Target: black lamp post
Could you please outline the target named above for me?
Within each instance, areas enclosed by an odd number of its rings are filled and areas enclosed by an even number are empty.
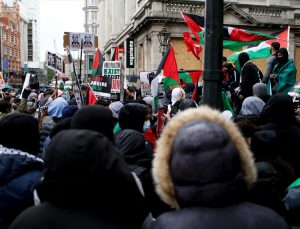
[[[162,55],[163,57],[169,45],[171,34],[171,32],[168,32],[166,27],[165,26],[164,24],[162,28],[162,30],[157,34],[160,45],[160,49],[162,53]]]

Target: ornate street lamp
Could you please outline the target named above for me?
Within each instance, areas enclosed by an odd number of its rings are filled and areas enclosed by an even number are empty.
[[[160,45],[160,49],[162,53],[162,55],[164,55],[169,45],[171,34],[171,32],[168,32],[166,27],[165,26],[164,24],[162,28],[162,30],[157,34]]]

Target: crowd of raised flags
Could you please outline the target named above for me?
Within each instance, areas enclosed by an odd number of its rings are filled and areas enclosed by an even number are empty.
[[[300,172],[299,164],[300,158],[292,149],[297,147],[300,136],[300,103],[295,103],[288,94],[285,83],[279,82],[285,91],[271,96],[268,92],[266,84],[260,82],[262,75],[258,67],[250,60],[271,57],[270,47],[276,40],[282,48],[275,53],[277,62],[272,68],[278,76],[269,76],[269,80],[283,75],[291,78],[290,83],[296,79],[296,68],[288,57],[289,27],[275,36],[227,26],[223,26],[223,47],[235,51],[246,45],[258,45],[233,54],[223,63],[221,96],[223,106],[220,112],[202,104],[202,91],[201,78],[206,69],[191,69],[178,69],[174,47],[171,43],[163,56],[157,70],[148,75],[151,94],[143,97],[136,88],[127,86],[124,73],[124,67],[117,57],[122,50],[116,49],[111,61],[106,61],[98,48],[95,53],[90,84],[81,84],[69,48],[67,52],[73,83],[73,90],[62,91],[57,89],[42,91],[37,88],[29,89],[29,75],[26,77],[19,103],[14,107],[15,98],[11,90],[0,104],[0,228],[20,229],[41,228],[123,228],[127,229],[212,228],[241,228],[246,226],[250,229],[284,229],[299,224],[300,192],[299,180]],[[191,14],[181,13],[194,37],[188,32],[183,33],[187,51],[192,53],[199,61],[205,42],[204,18]],[[279,72],[288,65],[291,71]]]

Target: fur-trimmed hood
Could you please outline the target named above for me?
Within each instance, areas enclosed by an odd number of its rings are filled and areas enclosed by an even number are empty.
[[[217,202],[222,201],[231,194],[230,201],[233,196],[231,192],[239,192],[235,186],[245,186],[249,187],[256,179],[256,171],[253,156],[246,142],[238,129],[232,121],[224,119],[219,112],[205,106],[200,108],[190,109],[180,113],[173,118],[164,129],[161,137],[157,144],[157,151],[153,163],[153,175],[156,187],[156,190],[164,202],[175,208],[194,205],[190,201],[197,201],[196,205],[217,198]],[[217,193],[218,197],[209,193],[213,188]],[[199,135],[199,140],[193,140],[194,135]],[[189,126],[186,132],[180,133],[187,126]],[[208,173],[211,169],[214,174]],[[219,175],[223,177],[215,177]],[[188,199],[184,199],[186,195]],[[209,205],[211,203],[203,203]],[[211,164],[204,164],[207,162]],[[222,195],[228,195],[223,197]]]

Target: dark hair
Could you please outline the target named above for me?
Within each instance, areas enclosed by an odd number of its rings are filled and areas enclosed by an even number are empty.
[[[278,51],[280,47],[280,43],[278,42],[272,42],[271,46],[277,51],[277,49]]]
[[[6,111],[12,107],[12,105],[9,101],[5,100],[1,100],[3,101],[0,101],[0,112],[4,113],[8,112]]]

